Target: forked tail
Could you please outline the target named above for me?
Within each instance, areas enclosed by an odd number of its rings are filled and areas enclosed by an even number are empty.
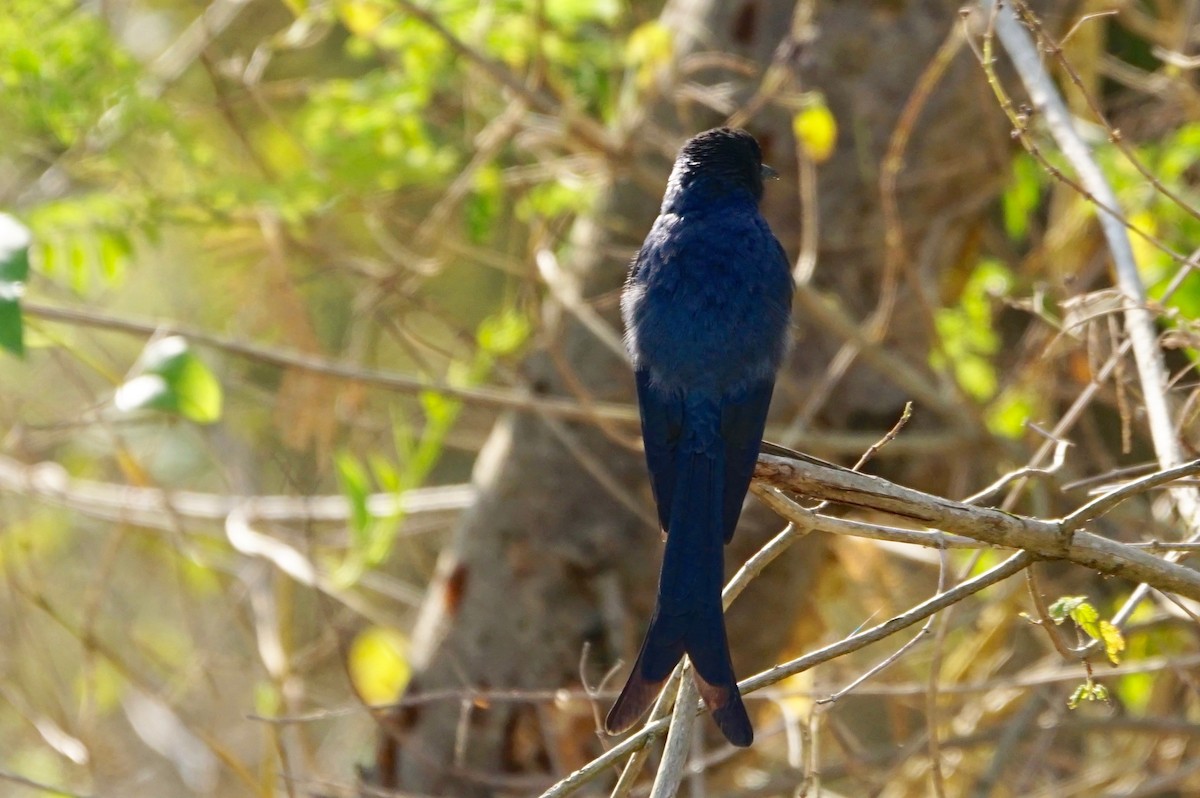
[[[732,744],[745,747],[753,742],[753,730],[738,690],[727,641],[722,608],[724,523],[723,516],[724,463],[721,454],[680,452],[656,608],[629,679],[606,718],[606,729],[613,734],[628,729],[645,713],[684,654],[689,656],[699,692],[721,731]]]

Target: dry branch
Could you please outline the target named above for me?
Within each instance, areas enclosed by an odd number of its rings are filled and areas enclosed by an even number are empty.
[[[776,666],[739,683],[739,689],[745,694],[776,683],[796,674],[884,639],[927,618],[933,614],[1023,570],[1039,558],[1027,552],[1019,552],[993,568],[945,592],[940,593],[879,625],[849,636],[835,643],[796,659]],[[641,749],[654,738],[666,732],[670,720],[665,718],[648,724],[622,742],[565,778],[543,793],[541,798],[561,798],[571,794],[599,776],[625,756]],[[696,715],[702,711],[702,706],[694,705]]]
[[[153,487],[142,487],[73,477],[61,464],[49,462],[27,465],[9,457],[0,456],[0,491],[15,495],[24,495],[71,509],[90,517],[160,529],[176,530],[181,521],[224,523],[235,510],[246,519],[282,523],[345,523],[352,515],[349,499],[341,495],[307,496],[272,495],[240,496]],[[455,513],[469,506],[477,493],[471,484],[423,487],[406,491],[401,494],[379,493],[366,496],[366,512],[377,518],[440,512]]]
[[[1067,560],[1112,575],[1144,583],[1163,591],[1200,600],[1200,572],[1156,557],[1146,552],[1083,530],[1073,531],[1065,519],[1040,519],[1017,515],[992,508],[973,506],[896,485],[880,478],[813,461],[761,455],[755,477],[765,484],[814,498],[869,509],[916,520],[932,528],[1006,548],[1023,549],[1041,558]],[[1173,471],[1176,477],[1200,473],[1200,461],[1194,461]]]
[[[1119,289],[1127,300],[1125,311],[1126,330],[1132,344],[1152,440],[1161,466],[1165,468],[1181,464],[1184,460],[1183,451],[1172,420],[1166,395],[1167,379],[1152,312],[1147,308],[1147,295],[1138,270],[1117,198],[1087,145],[1077,131],[1066,105],[1046,70],[1037,48],[1011,5],[982,0],[981,5],[985,12],[995,15],[995,34],[1009,56],[1032,102],[1063,155],[1071,164],[1088,196],[1100,211],[1097,215],[1113,261]],[[1172,493],[1181,514],[1194,533],[1200,522],[1200,496],[1194,488],[1180,487]],[[1031,11],[1019,2],[1020,12],[1027,22],[1032,21]]]

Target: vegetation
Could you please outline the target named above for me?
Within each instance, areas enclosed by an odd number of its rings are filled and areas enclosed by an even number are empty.
[[[1124,481],[1193,459],[1200,444],[1200,272],[1200,149],[1194,3],[1081,4],[1046,20],[1015,4],[1119,205],[1101,210],[1011,67],[986,10],[962,19],[948,2],[919,79],[849,101],[844,85],[803,83],[804,52],[887,58],[843,37],[836,10],[797,1],[791,29],[764,30],[744,8],[708,39],[683,33],[712,22],[702,4],[564,0],[427,3],[413,0],[111,0],[8,0],[0,27],[0,666],[0,783],[17,795],[353,795],[358,781],[433,794],[536,794],[612,747],[592,734],[615,682],[602,679],[625,651],[611,628],[585,646],[554,627],[540,633],[563,644],[524,647],[529,669],[466,682],[431,630],[439,624],[541,623],[549,594],[510,589],[481,622],[464,600],[486,579],[461,551],[485,529],[500,538],[494,569],[520,571],[577,529],[540,530],[489,514],[500,503],[567,501],[542,442],[499,435],[511,418],[532,419],[570,458],[595,501],[561,509],[566,518],[620,524],[561,556],[562,579],[589,590],[588,625],[612,623],[611,586],[647,581],[654,543],[628,385],[597,377],[592,361],[618,366],[617,276],[654,214],[622,198],[660,194],[674,147],[694,130],[730,119],[760,133],[786,178],[768,188],[768,212],[803,275],[797,305],[803,350],[782,382],[768,438],[850,465],[879,438],[868,468],[938,496],[963,497],[1001,480],[980,503],[1033,519],[1061,519]],[[729,758],[713,739],[694,749],[709,795],[1182,795],[1200,791],[1197,603],[1077,564],[1029,560],[1013,576],[937,611],[914,639],[890,634],[750,695],[759,742]],[[1012,551],[970,544],[925,547],[838,534],[818,530],[789,553],[804,579],[759,578],[784,605],[735,603],[734,660],[751,627],[769,629],[769,663],[782,663],[850,637],[1004,563]],[[1088,517],[1084,531],[1186,563],[1200,529],[1193,474]],[[1165,457],[1101,220],[1110,212],[1125,229],[1166,381],[1159,392],[1179,458]],[[385,750],[411,757],[424,700],[468,730],[428,757],[441,762],[500,749],[461,793],[429,777],[389,774]],[[948,175],[977,155],[996,179],[937,219],[915,218],[934,163]],[[959,153],[915,151],[966,112],[991,120]],[[737,541],[758,550],[784,523],[765,512]],[[844,505],[828,512],[870,525],[925,526]],[[829,188],[849,174],[860,192],[830,219]],[[978,108],[937,102],[950,84],[968,86]],[[501,743],[465,720],[505,713]],[[878,223],[851,241],[850,206]],[[755,489],[781,513],[792,498],[763,484]],[[460,688],[441,698],[417,690],[441,679]],[[641,630],[637,597],[615,611]],[[884,437],[910,399],[914,421]],[[903,2],[870,13],[921,16]],[[624,551],[624,531],[633,530],[647,548]],[[584,788],[607,795],[612,769]],[[860,266],[830,271],[849,252]]]

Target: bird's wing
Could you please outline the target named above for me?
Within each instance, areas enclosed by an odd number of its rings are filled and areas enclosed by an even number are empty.
[[[754,470],[761,444],[774,383],[773,378],[757,381],[722,399],[721,434],[725,449],[725,477],[722,507],[725,543],[729,542],[733,535]]]
[[[661,528],[666,531],[672,505],[675,480],[676,462],[675,452],[681,433],[683,418],[682,397],[671,395],[653,386],[647,370],[639,369],[635,373],[637,391],[646,458]]]

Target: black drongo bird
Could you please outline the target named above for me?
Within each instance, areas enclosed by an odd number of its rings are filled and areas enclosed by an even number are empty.
[[[632,265],[621,301],[628,349],[634,366],[646,458],[659,521],[667,536],[656,607],[632,673],[606,719],[606,728],[614,733],[627,729],[645,712],[685,652],[691,660],[699,692],[727,740],[740,747],[752,744],[753,730],[738,690],[727,641],[722,608],[723,546],[733,535],[758,456],[775,377],[786,349],[793,285],[785,253],[759,211],[764,178],[775,173],[763,164],[759,143],[745,131],[722,128],[700,133],[682,146],[669,179],[660,213]]]

